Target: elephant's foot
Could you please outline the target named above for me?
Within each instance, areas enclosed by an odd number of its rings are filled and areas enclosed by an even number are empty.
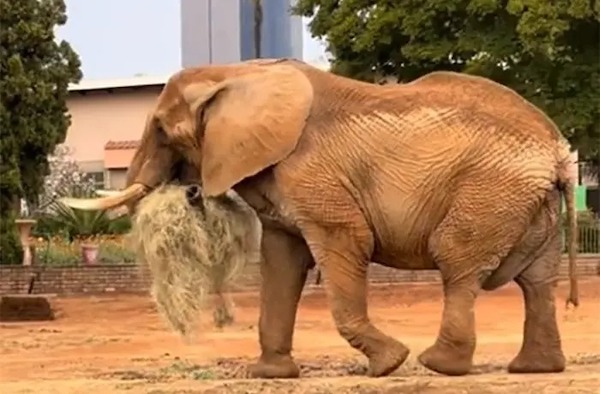
[[[280,378],[284,379],[287,378],[296,378],[300,376],[300,371],[290,355],[277,355],[279,356],[267,357],[261,356],[257,363],[248,366],[248,372],[251,378],[261,378],[265,379]]]
[[[381,347],[381,352],[374,352],[369,358],[369,366],[367,374],[371,377],[378,377],[387,376],[399,367],[407,358],[410,352],[406,346],[397,340],[391,338],[385,345]]]
[[[535,349],[531,349],[529,350],[522,350],[510,363],[507,370],[511,373],[557,373],[565,371],[566,361],[561,349],[550,353],[546,351],[542,352],[535,351]]]
[[[422,365],[431,370],[438,373],[451,376],[458,376],[468,374],[472,366],[474,350],[474,346],[469,344],[458,344],[446,345],[438,341],[418,356],[418,360]]]

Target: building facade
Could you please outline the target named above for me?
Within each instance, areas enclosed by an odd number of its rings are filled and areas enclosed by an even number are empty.
[[[125,173],[142,133],[147,115],[168,77],[138,77],[119,80],[87,81],[71,86],[67,105],[73,120],[65,141],[83,171],[93,175],[99,186],[109,189],[121,189],[125,182]],[[214,63],[228,63],[255,58],[254,32],[255,8],[253,0],[180,0],[181,18],[181,67],[188,67]],[[261,58],[290,57],[302,59],[302,22],[301,17],[291,15],[290,8],[297,0],[262,0],[262,21]]]
[[[228,63],[255,58],[254,32],[255,16],[254,0],[181,0],[181,67],[188,67],[213,63]],[[296,0],[262,0],[261,57],[269,58],[278,57],[290,57],[302,59],[303,55],[302,22],[301,17],[291,15],[290,9]]]
[[[70,87],[67,103],[71,121],[64,144],[69,147],[73,157],[83,171],[93,176],[99,188],[120,189],[125,185],[125,175],[143,132],[146,119],[166,81],[166,78],[138,77],[131,79],[84,82]]]

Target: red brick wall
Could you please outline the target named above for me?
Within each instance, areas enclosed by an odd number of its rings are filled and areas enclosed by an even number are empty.
[[[135,265],[114,265],[107,266],[55,268],[43,267],[0,266],[0,294],[17,293],[26,293],[32,276],[36,278],[33,290],[34,293],[69,294],[82,293],[133,292],[148,292],[150,281],[150,276],[147,270]],[[371,283],[424,282],[436,282],[440,279],[438,271],[409,271],[392,269],[372,264],[369,269],[369,279]],[[578,263],[578,272],[581,277],[599,275],[600,255],[579,256]],[[236,288],[245,290],[256,289],[261,281],[257,265],[248,266],[239,280]],[[561,267],[561,279],[567,278],[567,266],[564,258]],[[315,283],[315,272],[311,271],[306,285],[310,286]]]
[[[32,277],[35,278],[33,293],[69,294],[80,293],[131,292],[147,291],[149,281],[148,272],[135,265],[106,265],[102,266],[60,267],[46,267],[0,266],[0,294],[13,293],[26,293]]]

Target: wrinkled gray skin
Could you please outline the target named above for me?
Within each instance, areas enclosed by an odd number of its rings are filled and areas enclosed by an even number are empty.
[[[480,290],[492,290],[514,280],[523,292],[525,303],[524,339],[521,350],[508,367],[511,372],[561,372],[566,367],[556,320],[554,290],[561,255],[558,225],[560,193],[566,197],[570,231],[574,233],[573,183],[569,176],[569,146],[548,118],[513,92],[488,80],[451,73],[434,73],[403,86],[378,86],[331,75],[294,60],[279,60],[193,68],[178,73],[167,83],[149,120],[140,147],[130,166],[126,203],[133,206],[142,193],[174,178],[201,185],[208,199],[233,188],[257,213],[263,225],[261,274],[262,278],[259,337],[262,353],[257,363],[250,367],[251,376],[265,378],[297,377],[300,373],[291,355],[293,331],[298,303],[308,270],[318,263],[324,274],[333,317],[340,335],[368,358],[370,376],[386,376],[403,363],[409,353],[408,347],[374,327],[367,314],[367,268],[369,261],[401,269],[438,269],[442,274],[444,290],[444,306],[439,333],[435,343],[418,356],[426,368],[448,375],[463,375],[471,369],[476,340],[473,305]],[[573,236],[569,242],[571,274],[575,259]],[[572,280],[572,300],[576,303],[576,281]]]

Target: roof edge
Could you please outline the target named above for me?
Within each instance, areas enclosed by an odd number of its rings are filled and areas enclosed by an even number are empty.
[[[104,150],[123,150],[136,149],[140,146],[141,140],[110,140],[106,142],[104,146]]]
[[[68,89],[69,92],[75,92],[97,90],[101,90],[138,87],[151,86],[158,86],[165,85],[171,76],[172,75],[163,75],[159,76],[141,76],[126,78],[104,79],[85,79],[75,84],[69,84]],[[329,63],[306,63],[312,66],[320,69],[324,71],[329,71],[330,67]]]
[[[139,76],[139,77],[108,79],[95,79],[83,80],[76,84],[69,84],[68,89],[69,92],[85,91],[93,90],[112,89],[134,87],[154,86],[163,85],[167,82],[170,76]]]

